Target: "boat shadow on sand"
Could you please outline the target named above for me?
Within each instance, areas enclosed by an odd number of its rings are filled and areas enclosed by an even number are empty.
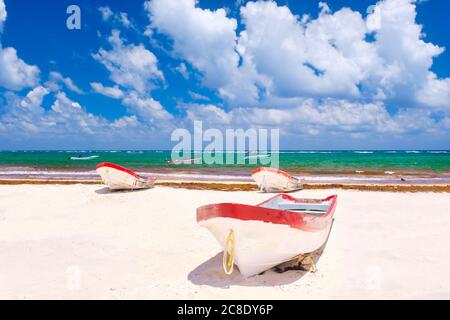
[[[222,263],[223,252],[221,252],[198,266],[194,270],[189,273],[188,278],[189,281],[196,285],[206,285],[219,288],[228,288],[233,285],[253,287],[264,286],[275,286],[291,284],[299,280],[309,272],[301,266],[293,263],[293,267],[287,267],[281,270],[277,266],[258,275],[246,278],[240,273],[238,268],[235,265],[235,271],[230,275],[223,274]],[[322,255],[328,241],[328,237],[326,241],[319,249],[308,255],[309,255],[316,266]]]
[[[138,189],[130,190],[112,190],[107,187],[103,187],[103,188],[95,190],[95,193],[100,194],[116,194],[129,193],[133,193],[147,191],[153,189],[151,188]]]

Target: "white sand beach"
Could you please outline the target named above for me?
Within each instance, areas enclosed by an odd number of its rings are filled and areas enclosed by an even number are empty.
[[[52,298],[73,299],[83,298],[92,299],[290,299],[346,298],[367,299],[450,298],[450,197],[448,193],[397,193],[330,190],[308,190],[297,192],[294,196],[323,198],[336,192],[339,196],[335,219],[327,245],[317,264],[318,272],[290,271],[281,274],[271,271],[244,280],[237,270],[231,277],[224,275],[221,264],[222,254],[220,246],[209,232],[199,227],[194,219],[197,206],[218,202],[235,202],[256,204],[271,195],[246,191],[232,192],[177,189],[162,187],[142,191],[109,193],[102,185],[2,185],[0,189],[0,299],[48,299]]]

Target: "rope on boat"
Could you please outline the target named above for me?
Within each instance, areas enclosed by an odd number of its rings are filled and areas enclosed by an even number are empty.
[[[223,256],[223,269],[225,273],[225,274],[230,275],[233,273],[235,255],[234,236],[233,230],[230,230],[230,231],[226,239]],[[230,254],[228,258],[228,250],[230,247]]]

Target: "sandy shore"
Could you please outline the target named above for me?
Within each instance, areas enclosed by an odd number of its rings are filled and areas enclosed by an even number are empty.
[[[110,193],[101,185],[0,185],[0,298],[19,299],[43,298],[148,299],[166,298],[183,299],[245,299],[388,298],[450,298],[450,198],[448,193],[399,193],[344,190],[306,190],[293,194],[304,197],[323,197],[336,193],[339,197],[335,220],[328,243],[318,262],[316,274],[292,271],[281,274],[271,271],[245,280],[237,271],[231,276],[224,276],[221,267],[221,248],[212,236],[195,223],[195,208],[213,202],[237,202],[255,204],[267,198],[267,194],[249,191],[230,192],[162,187],[130,193]]]

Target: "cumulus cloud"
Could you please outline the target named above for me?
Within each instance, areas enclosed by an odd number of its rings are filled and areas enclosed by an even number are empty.
[[[443,48],[425,41],[421,26],[416,21],[416,6],[414,0],[380,0],[366,17],[346,7],[333,13],[324,1],[319,4],[321,11],[315,20],[308,16],[298,17],[286,6],[282,6],[273,1],[248,2],[240,8],[242,31],[237,35],[237,20],[227,16],[224,9],[212,10],[200,8],[194,0],[171,1],[151,0],[145,4],[151,22],[150,26],[159,32],[168,35],[173,41],[173,52],[203,74],[205,84],[213,88],[233,106],[264,104],[265,101],[298,98],[323,98],[346,99],[354,101],[383,101],[402,105],[429,106],[446,109],[450,103],[448,79],[440,79],[431,70],[433,59],[443,52]],[[372,34],[375,40],[368,40]]]
[[[89,112],[79,103],[68,97],[66,93],[60,92],[53,94],[46,87],[38,86],[26,94],[25,98],[11,92],[6,93],[7,102],[0,114],[0,136],[3,143],[16,139],[18,144],[28,141],[33,141],[37,147],[42,142],[44,146],[55,145],[61,147],[67,147],[67,138],[70,137],[71,147],[77,146],[90,148],[94,146],[103,148],[110,144],[115,147],[123,141],[127,142],[121,146],[124,148],[133,146],[135,141],[139,145],[158,145],[158,141],[163,141],[162,136],[168,135],[167,130],[162,126],[141,122],[136,115],[126,115],[114,120],[110,121],[101,116],[95,115]],[[51,95],[53,100],[49,107],[43,107],[43,100],[46,95]]]
[[[124,27],[129,28],[131,25],[131,23],[128,17],[128,14],[123,12],[120,12],[119,15],[119,20],[122,24]]]
[[[95,92],[121,101],[127,112],[125,116],[111,121],[91,113],[62,91],[66,88],[77,94],[84,93],[71,79],[53,71],[44,85],[39,85],[39,69],[26,63],[18,57],[14,48],[0,48],[0,85],[8,90],[20,90],[27,87],[34,88],[23,97],[8,91],[4,95],[7,102],[0,115],[0,133],[13,129],[25,132],[95,135],[111,136],[111,130],[130,135],[164,131],[174,127],[186,125],[193,120],[203,120],[206,126],[223,127],[282,127],[282,135],[318,137],[324,141],[337,136],[342,140],[366,138],[374,134],[378,137],[405,137],[409,134],[447,135],[450,130],[450,78],[440,78],[432,69],[433,62],[445,49],[427,41],[422,28],[416,21],[417,0],[380,0],[365,15],[346,7],[333,12],[326,2],[320,2],[318,16],[312,19],[309,15],[297,16],[288,7],[271,0],[238,2],[240,9],[236,18],[223,8],[213,9],[201,8],[196,0],[149,0],[144,3],[150,22],[143,34],[151,38],[151,44],[159,54],[168,54],[178,62],[167,67],[193,83],[200,73],[201,85],[215,90],[225,103],[219,106],[197,92],[199,88],[190,85],[185,91],[195,103],[179,106],[185,116],[172,115],[151,94],[156,88],[167,84],[156,55],[142,44],[129,43],[114,29],[108,39],[110,48],[101,48],[92,57],[107,69],[112,85],[91,81],[90,86]],[[132,19],[124,12],[115,13],[108,7],[99,7],[103,21],[110,21],[112,25],[133,28]],[[6,18],[4,2],[0,0],[0,30]],[[164,34],[170,41],[160,43],[157,34]],[[44,97],[47,102],[53,98],[54,102],[43,108]],[[188,71],[194,70],[196,77],[190,75]]]
[[[39,80],[39,69],[35,66],[29,65],[19,58],[15,49],[10,47],[8,48],[0,48],[0,86],[12,90],[20,90],[27,87],[31,87],[37,84]]]
[[[173,119],[173,116],[165,110],[159,102],[150,97],[141,96],[138,92],[134,91],[130,91],[124,98],[122,102],[125,106],[129,107],[131,113],[138,115],[141,120],[145,122],[158,123],[162,125],[169,125],[165,122],[161,123],[161,121],[167,121]]]
[[[61,89],[60,83],[61,84],[62,84],[70,90],[74,92],[79,94],[83,94],[84,93],[82,89],[81,89],[75,84],[71,78],[62,76],[59,72],[52,71],[49,75],[49,80],[44,84],[53,91],[60,91]]]
[[[4,3],[4,0],[0,0],[0,31],[1,33],[3,29],[3,25],[6,20],[7,16],[6,7]]]
[[[80,104],[69,99],[65,93],[59,92],[54,96],[54,101],[49,110],[46,110],[42,105],[43,97],[49,93],[49,90],[40,85],[32,90],[23,98],[11,93],[8,94],[8,100],[7,109],[0,119],[8,131],[16,133],[20,135],[21,130],[23,134],[38,133],[44,134],[50,132],[53,134],[60,134],[65,135],[91,133],[93,128],[106,123],[104,119],[95,116],[85,111]]]
[[[31,113],[36,114],[42,114],[43,109],[41,107],[44,98],[48,93],[49,95],[49,91],[46,87],[38,86],[28,93],[24,99],[20,102],[20,106],[25,109],[28,109]]]
[[[164,76],[157,66],[158,61],[155,55],[144,47],[142,44],[136,45],[125,45],[118,31],[114,30],[110,36],[109,41],[112,46],[112,51],[107,51],[101,48],[98,53],[93,55],[94,59],[103,64],[110,73],[110,79],[117,84],[113,87],[107,87],[100,83],[95,82],[91,83],[91,87],[97,92],[104,95],[121,100],[122,104],[127,108],[128,113],[135,115],[138,120],[144,124],[167,128],[172,126],[169,122],[174,118],[161,104],[150,96],[151,91],[157,82],[161,83],[164,82]]]
[[[225,9],[220,9],[213,11],[207,9],[203,10],[195,6],[195,0],[167,1],[155,0],[157,1],[146,2],[145,6],[151,17],[152,24],[158,31],[169,34],[174,40],[174,51],[206,74],[206,82],[211,85],[219,86],[227,82],[232,76],[232,68],[238,64],[239,57],[234,50],[236,38],[235,32],[237,25],[236,19],[227,19]]]
[[[409,0],[383,0],[378,3],[372,13],[365,20],[358,12],[345,8],[333,13],[322,3],[322,11],[317,19],[302,23],[286,6],[279,6],[274,2],[250,2],[240,10],[245,27],[240,36],[239,42],[244,59],[252,60],[257,71],[271,79],[271,88],[276,95],[287,97],[328,97],[354,99],[373,99],[420,104],[425,101],[421,96],[421,90],[428,84],[440,87],[441,96],[446,96],[446,81],[437,80],[431,84],[428,78],[435,78],[430,70],[433,58],[442,53],[442,48],[423,41],[422,27],[415,22],[416,10],[414,3]],[[371,42],[366,40],[369,33],[374,33],[375,41]],[[374,19],[380,23],[373,23]]]
[[[97,92],[123,101],[131,115],[126,115],[114,120],[109,120],[101,116],[90,113],[79,103],[71,99],[62,89],[66,88],[78,94],[84,93],[70,78],[54,71],[49,74],[48,81],[43,85],[39,85],[39,68],[28,65],[18,57],[14,48],[0,48],[0,85],[9,90],[20,90],[27,87],[35,87],[24,96],[5,90],[0,106],[0,135],[4,145],[14,140],[16,145],[32,140],[36,148],[42,142],[44,147],[57,142],[67,146],[67,137],[71,137],[71,147],[75,144],[90,146],[95,145],[103,147],[112,143],[117,147],[117,141],[122,141],[121,137],[125,136],[136,141],[141,145],[158,145],[158,141],[165,141],[159,137],[168,134],[165,121],[173,118],[157,101],[149,97],[147,90],[152,89],[152,82],[163,81],[163,73],[157,69],[157,58],[142,45],[125,45],[119,33],[115,31],[109,39],[112,47],[112,51],[100,50],[94,57],[105,66],[116,84],[110,88],[94,81],[90,86]],[[47,95],[46,101],[51,103],[44,106],[44,99]],[[2,15],[2,23],[7,15]],[[127,18],[126,14],[121,17]]]
[[[248,81],[249,73],[240,73],[239,68],[240,57],[236,50],[236,36],[237,20],[226,17],[226,11],[221,8],[216,10],[202,9],[196,6],[196,1],[192,0],[169,1],[159,0],[145,2],[145,7],[149,14],[151,26],[159,32],[169,35],[173,42],[173,48],[175,55],[188,62],[204,74],[204,84],[210,87],[218,88],[221,95],[244,102],[254,102],[258,95],[257,89],[252,81]],[[238,87],[240,94],[236,93]]]
[[[126,45],[120,37],[120,31],[114,30],[109,38],[109,42],[112,46],[112,50],[108,51],[104,49],[100,49],[97,53],[93,55],[94,59],[103,64],[110,73],[111,80],[117,84],[129,88],[131,88],[141,93],[151,90],[155,82],[164,80],[163,74],[158,68],[158,60],[155,55],[141,44],[137,45],[132,44]]]
[[[320,147],[324,148],[381,148],[394,147],[400,143],[404,148],[408,143],[417,149],[419,142],[425,148],[430,148],[430,140],[439,141],[436,145],[442,145],[443,141],[448,141],[448,135],[450,131],[449,118],[437,120],[432,113],[425,110],[409,109],[403,109],[396,113],[391,115],[383,103],[357,103],[346,100],[326,99],[320,102],[316,99],[308,98],[295,107],[283,108],[234,108],[228,111],[213,104],[185,104],[186,119],[186,127],[192,121],[201,119],[205,128],[209,127],[225,129],[230,128],[276,128],[281,130],[282,142],[283,147],[316,149]],[[423,138],[425,143],[419,141],[419,137]]]
[[[39,80],[39,69],[35,66],[29,65],[18,57],[16,49],[10,47],[6,48],[3,48],[0,42],[0,87],[12,90],[20,90],[27,87],[35,86]],[[4,1],[0,0],[0,37],[3,30],[4,21],[5,23],[7,16],[6,7]]]
[[[94,83],[90,83],[91,86],[94,91],[98,93],[115,99],[119,99],[123,97],[124,96],[124,92],[116,85],[112,87],[107,87],[102,84],[97,82],[92,82]]]
[[[128,17],[128,13],[122,12],[114,13],[110,7],[108,6],[102,6],[98,8],[98,10],[102,17],[103,22],[104,21],[112,21],[121,24],[123,27],[128,28],[135,28],[135,27]]]

